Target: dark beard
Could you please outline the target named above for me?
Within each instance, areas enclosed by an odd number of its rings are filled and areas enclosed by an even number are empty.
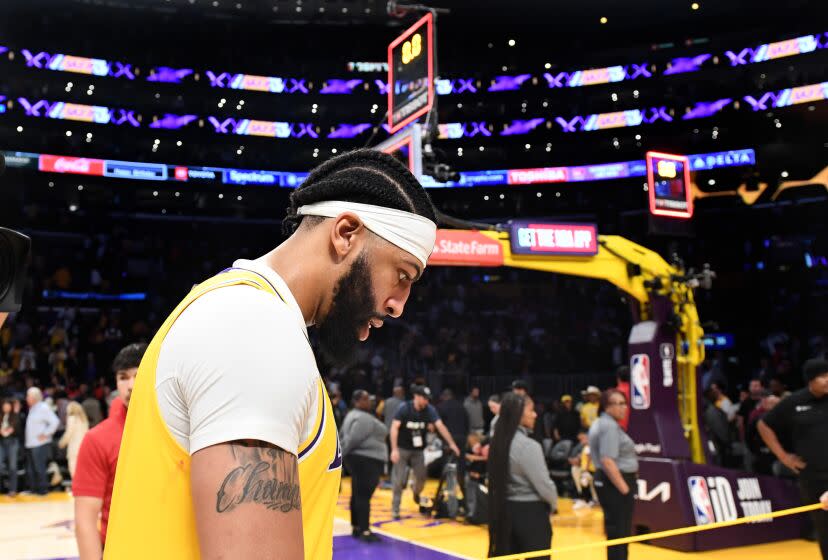
[[[327,360],[337,365],[348,365],[354,360],[359,341],[359,330],[370,319],[377,316],[369,266],[363,252],[357,258],[348,272],[337,282],[330,311],[318,327],[320,349]]]

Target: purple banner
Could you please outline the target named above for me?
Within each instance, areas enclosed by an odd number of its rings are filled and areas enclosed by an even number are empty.
[[[682,459],[690,459],[690,449],[679,416],[677,407],[678,397],[676,378],[675,332],[657,321],[645,321],[634,325],[629,340],[630,366],[630,415],[628,431],[635,443],[637,453],[641,456],[647,456]],[[655,301],[654,307],[665,302]]]
[[[633,519],[633,527],[645,527],[651,532],[731,520],[747,516],[796,507],[802,505],[795,484],[790,480],[676,460],[644,458],[639,461],[639,475]],[[737,546],[744,546],[799,538],[807,522],[805,515],[789,516],[761,522],[651,541],[657,546],[688,552],[712,550]]]
[[[194,73],[193,69],[189,69],[185,68],[179,69],[162,66],[151,69],[147,81],[153,82],[172,83],[180,83],[188,76]]]

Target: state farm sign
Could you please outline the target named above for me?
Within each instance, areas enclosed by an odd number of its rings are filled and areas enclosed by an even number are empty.
[[[503,250],[499,241],[492,239],[477,231],[438,229],[434,250],[428,262],[429,265],[478,266],[503,266]]]
[[[104,171],[104,160],[72,157],[50,155],[42,154],[39,158],[39,170],[46,172],[64,173],[102,176]]]

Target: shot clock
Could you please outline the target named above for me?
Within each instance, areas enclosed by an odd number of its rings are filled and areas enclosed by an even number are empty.
[[[433,39],[434,27],[432,14],[428,13],[391,43],[388,48],[388,124],[392,134],[427,112],[432,108],[434,101],[434,76]]]

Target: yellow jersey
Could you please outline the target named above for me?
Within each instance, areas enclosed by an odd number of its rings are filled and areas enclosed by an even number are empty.
[[[582,422],[582,426],[587,429],[593,424],[598,417],[598,412],[599,408],[598,403],[587,402],[583,404],[580,413],[581,420]]]
[[[161,346],[171,327],[186,308],[204,294],[223,287],[244,284],[268,292],[284,302],[284,298],[267,278],[253,270],[229,269],[193,288],[156,333],[142,360],[131,398],[118,461],[104,555],[105,560],[168,560],[197,560],[200,555],[190,484],[191,457],[169,430],[159,409],[155,380]],[[314,423],[309,436],[298,448],[298,468],[300,483],[305,558],[311,560],[328,560],[332,557],[333,519],[339,489],[342,457],[332,406],[321,376],[317,383],[319,393]]]

